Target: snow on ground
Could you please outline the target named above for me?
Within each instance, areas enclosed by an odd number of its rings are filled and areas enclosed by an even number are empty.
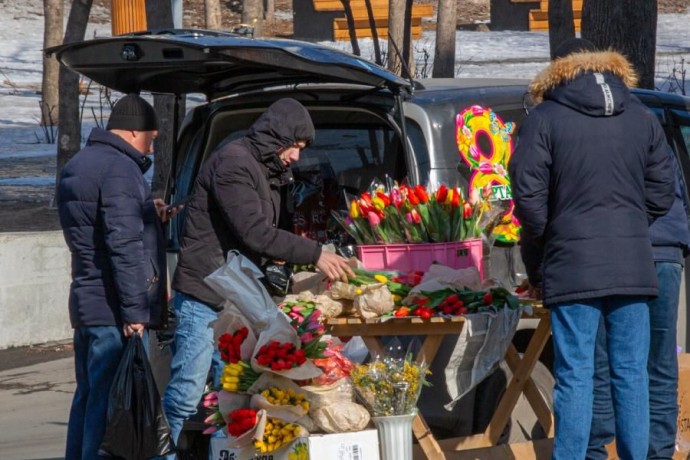
[[[6,4],[0,0],[3,5],[3,13],[0,17],[0,86],[0,159],[44,157],[55,156],[56,146],[44,143],[45,136],[38,124],[42,64],[43,20],[39,2],[10,2]],[[492,32],[474,31],[457,31],[457,77],[498,77],[531,78],[548,63],[548,35],[544,33],[509,31]],[[684,14],[664,14],[659,16],[657,42],[657,71],[660,84],[674,66],[679,66],[682,60],[690,57],[690,10]],[[434,47],[435,33],[428,31],[414,45],[418,68],[425,61],[430,74]],[[92,91],[85,101],[84,122],[85,137],[94,125],[91,109],[99,110],[98,91]],[[50,174],[28,178],[5,177],[0,179],[0,185],[19,181],[50,184],[54,180]],[[89,24],[86,37],[110,36],[110,24]],[[374,59],[372,39],[362,39],[360,43],[363,57]],[[322,42],[327,45],[350,51],[349,42]]]

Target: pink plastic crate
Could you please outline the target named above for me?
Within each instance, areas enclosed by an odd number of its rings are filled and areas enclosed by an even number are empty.
[[[458,242],[439,243],[405,244],[361,245],[357,246],[357,253],[365,268],[369,270],[392,270],[404,272],[419,270],[426,271],[432,263],[438,263],[455,269],[473,267],[477,267],[483,278],[482,256],[483,258],[482,240],[477,238]]]

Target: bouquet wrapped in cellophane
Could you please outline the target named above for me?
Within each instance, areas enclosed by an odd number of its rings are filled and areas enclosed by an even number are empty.
[[[400,347],[388,347],[389,352],[384,356],[378,356],[371,362],[355,366],[350,376],[356,394],[358,398],[374,417],[396,415],[416,414],[416,406],[422,387],[430,385],[425,378],[429,373],[427,364],[417,362],[409,352],[404,355],[397,355],[389,351]]]

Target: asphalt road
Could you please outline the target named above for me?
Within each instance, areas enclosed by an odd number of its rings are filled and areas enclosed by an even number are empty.
[[[68,415],[75,384],[71,351],[63,346],[55,346],[53,350],[44,350],[40,353],[36,353],[35,347],[6,350],[0,351],[0,423],[0,459],[5,460],[64,460],[64,447],[66,436]]]

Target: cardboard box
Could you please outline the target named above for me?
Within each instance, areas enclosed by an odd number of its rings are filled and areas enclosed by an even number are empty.
[[[679,407],[677,427],[676,450],[676,454],[673,459],[686,459],[690,457],[690,353],[679,354],[679,380],[678,395]]]
[[[276,452],[265,454],[256,453],[252,445],[242,449],[235,449],[227,448],[227,438],[212,438],[210,446],[213,460],[380,460],[377,430],[371,429],[358,432],[327,434],[313,434],[308,437],[295,440],[287,447]],[[306,453],[301,456],[296,453],[298,449]]]

